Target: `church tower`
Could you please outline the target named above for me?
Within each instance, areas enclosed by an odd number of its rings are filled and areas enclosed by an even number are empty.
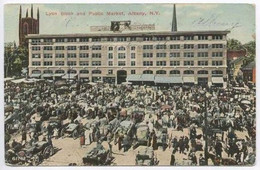
[[[173,7],[173,11],[172,22],[172,27],[171,31],[174,32],[178,31],[177,30],[177,20],[176,11],[176,7],[174,3]]]
[[[26,35],[31,34],[39,34],[39,7],[37,10],[37,19],[33,18],[33,5],[31,5],[31,15],[29,18],[28,12],[28,8],[26,14],[26,15],[23,19],[22,16],[22,8],[20,5],[19,20],[19,45],[22,46],[26,46],[27,44],[25,37]]]

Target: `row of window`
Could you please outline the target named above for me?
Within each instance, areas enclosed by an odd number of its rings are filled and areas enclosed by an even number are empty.
[[[166,48],[173,49],[193,49],[197,48],[200,49],[217,48],[222,48],[225,46],[222,44],[210,44],[212,45],[206,44],[196,44],[198,45],[192,44],[186,44],[182,45],[178,44],[172,44],[168,46],[165,44],[160,44],[156,45],[143,45],[143,50],[161,49],[168,49]]]
[[[210,74],[215,75],[222,75],[223,73],[223,71],[219,70],[214,70],[210,72],[212,73]],[[197,74],[204,75],[208,74],[210,73],[206,70],[199,70],[198,72],[197,70]],[[173,70],[169,71],[169,74],[181,74],[181,71],[177,70]],[[185,70],[184,69],[183,74],[193,74],[196,73],[192,70]],[[167,71],[163,70],[158,70],[154,73],[159,74],[167,74]],[[102,71],[100,70],[92,70],[92,74],[102,74]],[[153,74],[153,71],[151,70],[145,70],[144,69],[143,74]],[[54,72],[51,70],[44,70],[43,73],[46,74],[53,74]],[[89,74],[89,70],[80,70],[79,73],[82,74]],[[63,70],[56,70],[55,73],[57,74],[65,74],[65,71]],[[75,70],[68,70],[67,73],[70,74],[77,74],[77,71]],[[41,74],[41,71],[39,70],[34,70],[33,69],[32,74]],[[108,70],[108,74],[113,74],[113,70]],[[131,74],[135,74],[135,70],[131,70]]]
[[[181,36],[145,36],[146,37],[129,37],[130,39],[128,40],[133,41],[137,41],[137,38],[140,40],[147,41],[158,41],[177,40],[181,40],[181,37]],[[119,42],[128,41],[127,37],[92,37],[91,40],[93,42],[109,41],[110,42]],[[91,38],[85,37],[81,38],[57,38],[56,37],[55,42],[77,42],[77,39],[79,39],[79,42],[89,42]],[[184,41],[185,40],[195,40],[195,36],[191,35],[184,35],[186,36],[182,36]],[[198,38],[198,40],[207,40],[209,39],[209,35],[199,35]],[[223,35],[213,35],[212,38],[214,40],[221,40],[223,39]],[[42,42],[49,43],[53,42],[53,38],[46,38],[42,40],[44,41]],[[34,39],[36,38],[32,39],[32,44],[37,44],[41,43],[41,40],[39,39]]]
[[[183,61],[183,66],[194,66],[194,63],[196,63],[192,60],[188,61]],[[167,66],[167,61],[156,61],[156,66]],[[197,64],[199,66],[208,66],[209,64],[209,62],[207,61],[198,61]],[[170,66],[179,66],[181,65],[181,61],[170,61]],[[212,66],[221,66],[223,65],[223,61],[212,61]],[[154,62],[152,61],[143,61],[143,66],[153,66],[154,64]]]

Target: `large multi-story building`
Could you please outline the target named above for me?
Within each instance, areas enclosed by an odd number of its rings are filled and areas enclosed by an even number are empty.
[[[27,35],[29,52],[29,77],[36,77],[56,79],[62,78],[67,79],[87,79],[94,82],[101,81],[115,83],[120,83],[127,81],[138,83],[144,83],[169,84],[180,83],[209,85],[216,84],[225,86],[227,75],[226,71],[227,65],[227,35],[230,31],[177,31],[176,22],[174,20],[172,31],[166,32],[116,32],[102,33],[80,34],[52,35],[35,34]]]

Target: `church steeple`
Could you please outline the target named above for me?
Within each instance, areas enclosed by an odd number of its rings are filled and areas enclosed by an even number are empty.
[[[26,18],[28,18],[28,10],[27,8],[26,14]]]
[[[22,8],[20,4],[20,7],[19,18],[19,22],[21,20],[22,16]]]
[[[33,18],[33,5],[31,5],[31,18]]]
[[[176,11],[176,7],[174,3],[173,8],[173,14],[172,18],[173,16],[172,21],[172,27],[171,31],[173,32],[177,31],[177,22]]]
[[[40,16],[39,15],[39,8],[37,8],[37,20],[39,21]]]

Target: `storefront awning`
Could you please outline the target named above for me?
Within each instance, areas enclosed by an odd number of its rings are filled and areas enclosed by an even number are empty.
[[[78,74],[65,74],[65,75],[61,77],[64,79],[75,79],[77,75]]]
[[[128,81],[143,81],[141,79],[141,75],[133,74],[129,75],[128,75],[126,79]]]
[[[219,83],[223,84],[224,82],[223,77],[212,77],[212,83]]]
[[[46,73],[42,75],[42,77],[47,78],[53,77],[53,74],[47,73]]]
[[[142,74],[141,76],[141,80],[144,81],[152,81],[153,82],[155,78],[156,77],[152,74]]]
[[[182,78],[180,77],[168,77],[160,76],[156,76],[154,82],[157,83],[168,84],[170,83],[175,84],[173,83],[178,84],[182,83]]]
[[[32,73],[30,77],[33,78],[37,78],[41,76],[41,74],[39,73],[33,73],[33,75]]]
[[[63,73],[56,73],[52,76],[57,77],[61,77],[65,74]]]
[[[183,83],[195,83],[195,78],[193,77],[183,77]]]

